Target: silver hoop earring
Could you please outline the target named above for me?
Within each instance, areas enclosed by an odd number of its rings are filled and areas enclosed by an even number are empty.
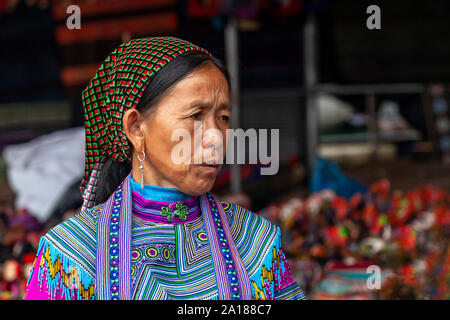
[[[145,153],[146,152],[142,151],[143,156],[142,159],[139,157],[139,152],[137,155],[138,161],[139,159],[140,163],[139,169],[141,174],[141,189],[144,189],[144,181],[143,162],[145,158]]]

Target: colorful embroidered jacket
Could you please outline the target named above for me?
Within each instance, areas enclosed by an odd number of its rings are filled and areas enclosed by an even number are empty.
[[[112,200],[78,214],[53,228],[41,239],[35,264],[28,282],[27,299],[247,299],[304,299],[304,293],[292,278],[290,269],[281,247],[280,228],[254,213],[232,203],[218,200],[211,194],[170,202],[148,200],[133,188],[128,192],[125,186]],[[115,235],[126,227],[118,221],[119,204],[128,193],[132,200],[131,235],[130,247],[121,244],[120,236]],[[100,226],[108,204],[112,210],[108,235]],[[130,253],[121,260],[121,246]],[[120,270],[129,270],[128,279],[126,273]]]

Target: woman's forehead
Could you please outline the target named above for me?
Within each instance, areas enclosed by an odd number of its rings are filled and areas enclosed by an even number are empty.
[[[183,88],[200,91],[217,90],[228,90],[228,83],[225,77],[221,71],[216,67],[209,64],[207,66],[203,67],[192,72],[183,79],[177,83],[176,87]]]
[[[189,75],[177,83],[172,89],[168,95],[168,97],[180,101],[183,106],[187,108],[196,107],[207,108],[217,104],[221,108],[229,108],[230,100],[228,85],[226,78],[223,75],[216,67],[217,71],[218,72],[211,70],[198,70]]]

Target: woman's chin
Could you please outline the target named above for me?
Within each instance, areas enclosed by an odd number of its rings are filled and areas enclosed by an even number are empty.
[[[196,182],[191,185],[187,186],[189,187],[189,192],[184,192],[193,196],[199,196],[211,190],[214,184],[215,180],[215,175],[214,178],[211,178],[207,179],[203,178],[196,180]]]

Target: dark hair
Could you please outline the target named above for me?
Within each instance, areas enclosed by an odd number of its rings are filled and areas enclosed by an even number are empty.
[[[171,87],[195,70],[200,68],[211,61],[224,75],[228,83],[229,90],[231,86],[229,74],[224,65],[220,60],[212,56],[209,56],[204,53],[195,51],[190,51],[177,57],[164,66],[150,81],[142,96],[136,109],[143,114],[155,108]],[[117,188],[130,172],[132,168],[131,161],[127,161],[119,163],[108,157],[101,171],[99,178],[95,202],[98,204],[105,202]],[[134,151],[132,147],[131,153]]]

